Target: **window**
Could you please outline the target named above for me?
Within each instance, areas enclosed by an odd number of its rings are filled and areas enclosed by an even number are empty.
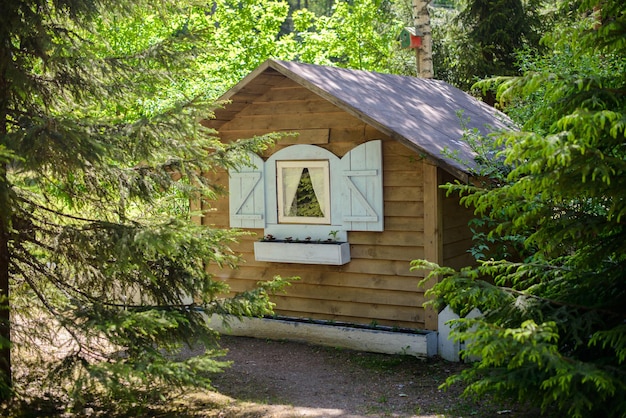
[[[263,235],[272,235],[278,240],[292,237],[296,239],[326,240],[331,235],[339,231],[338,239],[346,242],[348,231],[383,231],[383,226],[382,141],[374,140],[356,146],[340,158],[324,148],[308,144],[291,145],[274,153],[265,161],[255,154],[251,154],[251,165],[230,171],[229,190],[230,227],[263,229]]]
[[[276,162],[278,223],[328,224],[330,224],[331,207],[330,202],[330,184],[329,161],[288,161],[282,160]]]

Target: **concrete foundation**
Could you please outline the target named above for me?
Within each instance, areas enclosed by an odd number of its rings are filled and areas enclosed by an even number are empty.
[[[410,355],[418,357],[430,357],[437,354],[437,333],[428,331],[412,333],[397,331],[363,328],[341,325],[280,319],[256,318],[245,318],[241,321],[236,318],[229,319],[228,324],[224,323],[220,317],[214,316],[211,320],[211,327],[224,335],[242,336],[280,340],[300,341],[325,346],[337,347],[361,351],[381,353]]]

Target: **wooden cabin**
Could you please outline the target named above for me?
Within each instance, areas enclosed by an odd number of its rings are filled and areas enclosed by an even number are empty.
[[[273,132],[298,133],[294,136],[286,135],[264,155],[251,155],[253,166],[216,174],[216,180],[229,188],[229,197],[208,204],[213,210],[198,222],[224,228],[242,228],[256,233],[232,249],[242,254],[245,261],[237,270],[208,268],[236,292],[254,287],[259,280],[268,280],[276,275],[301,277],[285,293],[272,297],[280,317],[436,331],[438,327],[438,313],[423,308],[425,288],[417,286],[425,272],[410,271],[410,260],[423,259],[458,268],[473,261],[468,253],[472,237],[467,224],[473,213],[458,204],[458,198],[446,196],[438,186],[456,180],[467,182],[474,155],[464,140],[460,114],[469,126],[484,132],[505,127],[503,115],[458,89],[436,80],[271,60],[260,66],[220,98],[230,103],[215,111],[215,118],[202,123],[217,130],[223,142]]]

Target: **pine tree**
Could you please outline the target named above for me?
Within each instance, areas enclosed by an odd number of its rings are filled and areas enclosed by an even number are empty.
[[[206,262],[235,268],[239,258],[229,250],[229,245],[239,234],[191,224],[187,201],[214,197],[219,191],[201,173],[245,163],[245,151],[260,151],[272,140],[271,136],[222,144],[197,121],[210,115],[212,103],[194,87],[198,78],[198,57],[207,53],[207,37],[215,27],[205,22],[206,11],[193,5],[193,1],[4,0],[0,11],[0,313],[0,390],[3,400],[13,395],[13,383],[46,382],[53,396],[70,395],[76,405],[88,401],[88,395],[113,396],[117,403],[138,398],[138,393],[163,395],[162,386],[209,386],[208,373],[226,366],[214,357],[220,353],[206,318],[211,314],[257,315],[271,312],[268,293],[277,283],[265,284],[255,290],[227,300],[228,286],[205,273]],[[185,344],[205,345],[206,354],[186,360],[173,356]],[[39,371],[51,371],[54,381],[40,380]]]
[[[475,207],[478,215],[485,216],[477,222],[481,258],[478,266],[455,271],[441,266],[433,271],[441,280],[430,293],[439,307],[449,305],[463,316],[475,307],[484,314],[478,319],[461,319],[456,324],[456,337],[467,342],[466,357],[479,359],[472,367],[449,381],[466,381],[467,393],[513,396],[561,416],[584,417],[588,416],[625,417],[626,411],[626,192],[626,5],[620,0],[584,0],[572,10],[570,2],[563,2],[561,11],[570,18],[545,39],[552,50],[526,65],[527,73],[523,77],[495,79],[500,99],[510,106],[528,106],[523,112],[525,123],[521,132],[504,132],[498,140],[504,165],[489,173],[503,173],[478,186],[449,186],[464,195],[464,202]],[[414,262],[414,268],[434,267],[425,262]]]
[[[516,67],[516,51],[522,49],[526,44],[536,45],[538,41],[537,29],[539,25],[537,13],[538,1],[506,0],[470,0],[465,3],[458,17],[459,21],[467,28],[469,40],[478,48],[478,65],[476,75],[480,77],[510,74]]]

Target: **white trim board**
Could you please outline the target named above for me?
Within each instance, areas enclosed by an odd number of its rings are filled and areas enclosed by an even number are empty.
[[[389,354],[396,354],[411,355],[417,357],[430,357],[437,354],[437,332],[409,333],[371,329],[357,328],[339,325],[330,325],[277,319],[257,318],[243,318],[241,321],[234,317],[228,320],[228,325],[224,324],[220,316],[214,315],[211,319],[211,328],[225,335],[240,336],[268,339],[298,341],[325,346],[337,347],[361,351]]]

